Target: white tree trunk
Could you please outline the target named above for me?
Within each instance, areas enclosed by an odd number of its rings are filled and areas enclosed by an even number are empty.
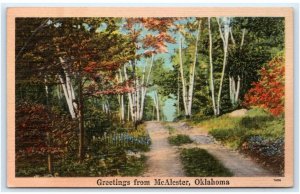
[[[154,61],[154,54],[152,54],[150,64],[149,70],[147,76],[146,80],[145,82],[146,66],[145,67],[143,71],[142,83],[141,86],[142,84],[141,91],[141,97],[140,114],[140,120],[142,119],[144,110],[144,103],[147,92],[147,90],[150,78],[152,71],[152,69]]]
[[[210,17],[208,17],[208,22],[209,38],[209,55],[210,71],[210,87],[212,100],[214,115],[217,115],[216,105],[215,98],[214,84],[213,71],[212,54],[212,37],[210,21]]]
[[[188,111],[188,116],[191,116],[192,114],[192,106],[193,96],[194,86],[195,68],[197,60],[198,47],[198,43],[200,38],[201,24],[201,19],[198,23],[198,27],[196,36],[195,47],[194,59],[192,64],[190,68],[189,86],[188,97],[188,103],[187,107]]]
[[[125,118],[125,114],[124,103],[124,95],[122,94],[119,95],[120,112],[120,121],[123,122],[124,122]],[[120,69],[119,71],[119,77],[118,79],[119,83],[122,83],[123,81],[122,71]]]
[[[239,98],[240,88],[240,84],[241,80],[240,75],[238,75],[237,84],[235,84],[236,82],[233,76],[229,76],[230,95],[230,99],[231,99],[232,106],[236,106],[238,104]],[[242,49],[244,42],[244,40],[246,29],[244,29],[246,28],[242,29],[242,34],[240,46],[240,49]],[[230,34],[234,47],[236,47],[236,44],[230,27]]]
[[[127,104],[127,121],[130,121],[130,115],[131,117],[130,110],[129,101]]]
[[[131,93],[126,94],[128,95],[128,100],[129,104],[128,105],[130,109],[130,113],[132,121],[135,121],[134,113],[133,108],[133,96],[135,96]],[[127,68],[125,64],[124,66],[124,76],[126,81],[128,81],[127,69],[125,68]]]
[[[242,35],[240,48],[242,48],[244,43],[244,39],[246,30],[245,28],[243,29],[242,30]]]
[[[136,91],[136,117],[137,121],[141,120],[140,115],[140,94],[141,88],[139,84],[139,80],[137,78],[136,81],[136,86],[137,84]]]
[[[232,83],[232,78],[229,74],[229,91],[231,103],[233,103],[233,97],[234,99],[233,95],[233,91],[231,90],[233,90]]]
[[[179,44],[179,58],[180,70],[182,86],[183,103],[184,105],[185,115],[188,115],[188,110],[187,99],[186,82],[184,76],[183,66],[182,53],[182,37],[180,37]]]
[[[230,34],[231,40],[234,46],[236,45],[235,40],[232,33],[232,28],[230,27],[229,31],[230,29]]]
[[[223,64],[221,77],[219,89],[217,101],[217,115],[221,114],[220,113],[220,108],[221,95],[223,86],[223,82],[225,73],[225,70],[227,62],[228,43],[229,31],[229,25],[227,24],[224,25],[224,35],[221,28],[221,25],[219,21],[219,18],[217,18],[217,22],[219,27],[220,36],[221,36],[223,43],[223,52],[224,50]],[[226,17],[224,20],[228,20]]]
[[[180,76],[178,71],[177,87],[178,88],[177,91],[177,114],[180,115],[181,114],[180,105]]]
[[[142,75],[141,89],[140,87],[141,97],[140,107],[139,116],[139,120],[141,120],[143,116],[144,104],[145,97],[146,93],[145,78],[145,70],[146,66],[145,64]]]
[[[156,111],[156,115],[157,121],[160,121],[160,116],[159,101],[159,97],[157,91],[155,91],[154,94],[154,100]]]
[[[236,91],[235,96],[235,103],[238,103],[239,98],[240,86],[240,77],[238,74],[238,79]]]

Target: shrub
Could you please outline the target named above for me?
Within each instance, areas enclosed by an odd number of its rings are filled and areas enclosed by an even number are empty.
[[[241,148],[242,151],[247,154],[255,158],[260,161],[260,162],[266,166],[271,167],[273,171],[277,172],[278,174],[283,175],[284,171],[284,140],[283,138],[279,138],[274,140],[266,139],[260,136],[250,136],[252,137],[247,138],[245,142],[243,144]]]
[[[270,62],[261,69],[259,73],[261,77],[259,81],[252,84],[254,86],[246,94],[244,98],[244,106],[256,106],[264,108],[268,110],[275,116],[282,115],[284,112],[284,65],[285,61],[283,56],[279,55],[271,60]]]

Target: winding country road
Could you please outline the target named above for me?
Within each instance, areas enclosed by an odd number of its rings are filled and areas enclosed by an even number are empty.
[[[185,134],[190,136],[194,143],[180,146],[184,148],[189,148],[198,147],[207,151],[221,162],[227,168],[233,173],[235,177],[261,177],[276,176],[249,158],[235,151],[232,151],[225,147],[215,143],[213,139],[204,131],[196,128],[192,128],[180,122],[177,123],[168,123],[168,125],[176,129],[176,134]],[[146,155],[148,157],[147,164],[148,167],[143,176],[148,177],[183,177],[185,176],[179,155],[178,147],[169,145],[168,140],[169,133],[168,129],[163,126],[160,122],[152,121],[146,123],[146,128],[150,136],[152,142],[151,149]]]

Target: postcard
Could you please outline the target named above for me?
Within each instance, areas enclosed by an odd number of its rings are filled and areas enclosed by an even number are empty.
[[[95,7],[12,7],[7,9],[7,148],[7,187],[101,187],[105,188],[156,187],[179,188],[221,187],[293,187],[293,13],[293,9],[288,7]]]

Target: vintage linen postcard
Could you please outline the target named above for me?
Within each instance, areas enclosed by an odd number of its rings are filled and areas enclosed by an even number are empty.
[[[7,9],[7,97],[8,135],[7,148],[8,187],[171,187],[293,187],[293,9],[286,7],[238,7],[232,8],[210,7],[110,7],[88,8],[79,7],[67,8],[20,7]]]

